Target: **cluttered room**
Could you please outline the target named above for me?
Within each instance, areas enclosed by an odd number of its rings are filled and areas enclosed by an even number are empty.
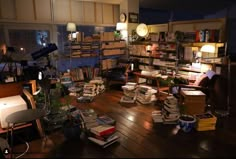
[[[192,158],[235,157],[236,140],[235,133],[236,109],[234,97],[236,86],[234,76],[236,68],[235,37],[235,19],[236,3],[232,1],[221,1],[211,4],[211,10],[207,6],[200,8],[192,5],[193,1],[185,2],[189,9],[185,9],[175,1],[166,0],[166,6],[159,1],[119,0],[113,0],[109,2],[97,0],[92,1],[74,0],[25,0],[21,2],[14,0],[5,1],[0,0],[0,158],[6,159],[11,158],[176,158]]]

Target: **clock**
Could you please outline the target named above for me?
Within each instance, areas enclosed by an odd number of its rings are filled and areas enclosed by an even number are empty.
[[[126,20],[126,14],[125,13],[121,13],[120,16],[120,20],[121,22],[125,22]]]
[[[136,29],[136,34],[137,32],[138,36],[142,37],[146,37],[147,36],[149,32],[148,33],[148,28],[146,24],[142,23],[138,25]]]

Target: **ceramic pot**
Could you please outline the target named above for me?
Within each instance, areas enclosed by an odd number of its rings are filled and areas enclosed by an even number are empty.
[[[179,118],[178,123],[182,131],[183,130],[184,132],[188,132],[192,131],[195,126],[196,120],[194,117],[195,116],[189,115],[181,115]]]

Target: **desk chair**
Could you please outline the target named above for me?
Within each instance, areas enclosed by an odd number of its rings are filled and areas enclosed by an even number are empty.
[[[15,112],[11,114],[6,117],[6,122],[8,123],[7,134],[7,139],[9,135],[9,129],[10,127],[11,134],[11,149],[10,153],[11,155],[11,159],[13,156],[13,134],[16,123],[17,124],[28,122],[35,121],[33,120],[38,120],[44,116],[45,114],[45,112],[43,110],[39,109],[25,109],[27,110],[23,110]],[[28,142],[25,142],[27,146],[27,148],[25,152],[16,158],[23,156],[28,150],[29,148],[29,146]],[[11,129],[10,126],[10,124],[11,125]]]
[[[206,111],[210,111],[214,114],[216,110],[220,110],[224,109],[224,105],[227,105],[227,84],[226,86],[227,83],[224,78],[223,76],[216,74],[212,73],[212,71],[211,70],[211,75],[203,75],[197,83],[199,84],[197,85],[179,84],[175,84],[171,86],[173,87],[177,86],[178,88],[178,92],[175,94],[174,94],[178,99],[181,89],[185,89],[200,90],[206,95]]]

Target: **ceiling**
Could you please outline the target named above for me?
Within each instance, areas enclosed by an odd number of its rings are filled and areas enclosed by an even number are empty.
[[[224,9],[235,4],[236,4],[236,1],[234,0],[139,0],[140,2],[140,8],[145,8],[161,10],[181,11],[192,11],[208,13],[213,13]]]

